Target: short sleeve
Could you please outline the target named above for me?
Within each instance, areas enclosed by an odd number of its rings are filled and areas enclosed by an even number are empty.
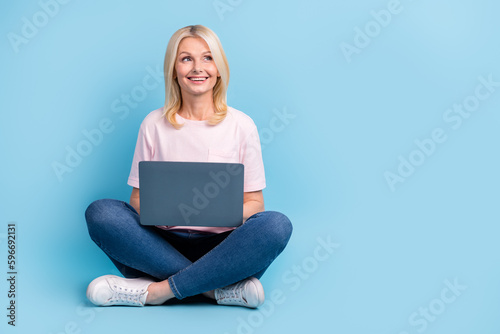
[[[153,147],[149,138],[147,129],[144,123],[142,123],[140,128],[138,136],[134,153],[132,165],[128,180],[128,185],[133,186],[131,187],[139,188],[139,174],[138,163],[141,161],[150,161],[153,156]]]
[[[244,140],[241,146],[240,151],[241,162],[244,164],[244,192],[249,192],[262,190],[266,187],[265,174],[260,141],[258,132],[256,127],[254,124],[250,132]]]

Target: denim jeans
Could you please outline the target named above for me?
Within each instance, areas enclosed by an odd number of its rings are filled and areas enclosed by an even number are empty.
[[[85,213],[89,233],[92,239],[107,255],[126,278],[149,276],[159,281],[167,279],[176,298],[181,299],[226,286],[252,276],[260,278],[267,268],[284,249],[292,233],[292,225],[286,216],[278,212],[268,211],[255,214],[235,230],[219,234],[206,234],[162,230],[153,226],[142,226],[139,221],[139,215],[133,207],[122,201],[110,199],[102,199],[91,203]]]

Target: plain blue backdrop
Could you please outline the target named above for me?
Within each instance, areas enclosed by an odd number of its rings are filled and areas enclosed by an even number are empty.
[[[5,333],[159,333],[370,333],[383,334],[446,333],[500,333],[500,294],[499,191],[500,87],[499,4],[492,0],[439,1],[419,0],[302,1],[224,0],[192,1],[27,1],[1,2],[1,133],[0,288],[0,332]],[[126,183],[140,123],[147,114],[164,103],[164,88],[161,77],[164,54],[169,37],[179,28],[192,24],[204,24],[220,36],[232,70],[227,102],[251,116],[260,129],[268,187],[264,191],[267,209],[286,212],[296,228],[288,246],[262,279],[268,300],[260,310],[195,303],[143,308],[94,308],[85,298],[86,285],[96,276],[118,272],[89,238],[83,214],[89,202],[101,198],[128,200],[131,189]],[[8,326],[7,223],[17,223],[16,327]],[[85,134],[104,125],[109,131],[90,143]],[[85,156],[70,158],[72,150],[83,152]]]

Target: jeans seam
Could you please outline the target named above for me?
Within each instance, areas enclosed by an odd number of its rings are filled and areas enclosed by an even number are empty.
[[[167,279],[171,289],[175,297],[180,300],[184,298],[180,292],[178,291],[177,287],[173,278],[173,276],[171,276]]]
[[[140,216],[135,209],[136,208],[134,208],[129,204],[124,201],[120,201],[123,206],[131,211],[133,212],[131,213],[134,213]],[[133,210],[130,210],[131,209]]]

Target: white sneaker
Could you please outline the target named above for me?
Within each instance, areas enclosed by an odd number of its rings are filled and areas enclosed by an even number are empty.
[[[214,290],[216,300],[218,304],[225,305],[231,305],[242,306],[252,308],[256,308],[263,304],[265,299],[263,286],[258,279],[254,277],[248,278],[232,285]]]
[[[95,279],[89,284],[86,295],[89,300],[94,304],[98,306],[111,306],[115,305],[136,306],[144,306],[147,298],[149,285],[155,281],[145,278],[128,279],[112,275],[105,275]]]

